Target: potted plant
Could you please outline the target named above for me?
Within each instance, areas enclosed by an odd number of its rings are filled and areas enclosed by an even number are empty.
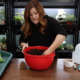
[[[17,15],[19,16],[14,16],[14,17],[13,21],[14,20],[18,23],[16,24],[20,24],[20,21],[22,21],[22,19],[21,15]]]
[[[73,50],[74,48],[73,44],[70,45],[70,50]]]
[[[60,50],[64,50],[64,45],[62,44],[57,48]]]
[[[62,24],[64,19],[66,15],[66,13],[63,9],[59,9],[57,14],[56,17],[57,21]]]
[[[1,43],[1,50],[6,51],[7,51],[7,46],[6,41],[6,37],[3,37],[0,39]]]
[[[6,45],[2,45],[2,49],[3,51],[7,51],[7,46]]]
[[[5,24],[5,10],[3,8],[0,13],[1,17],[0,22],[0,24]]]
[[[2,37],[1,39],[1,43],[4,45],[6,45],[6,37]]]
[[[75,17],[76,16],[72,14],[72,15],[67,14],[64,21],[68,22],[67,23],[67,25],[71,25],[78,19]]]
[[[1,37],[0,40],[0,50],[2,50],[2,46]]]
[[[21,17],[21,13],[16,13],[16,14],[13,19],[14,20],[15,20],[17,24],[21,24],[20,23],[22,24],[24,19],[22,15]]]
[[[66,43],[62,45],[64,45],[64,50],[67,50],[67,44]]]
[[[2,47],[1,45],[2,50],[7,51],[7,46],[6,41],[6,37],[2,37],[1,39]]]

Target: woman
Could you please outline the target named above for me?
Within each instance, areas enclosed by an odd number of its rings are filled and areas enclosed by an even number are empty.
[[[21,29],[22,33],[21,37],[20,35],[19,43],[22,48],[22,53],[24,49],[24,48],[30,46],[46,46],[50,47],[43,53],[43,55],[47,55],[51,53],[59,47],[65,39],[67,35],[67,34],[64,28],[53,18],[46,15],[45,14],[44,10],[41,4],[36,0],[33,0],[29,1],[25,7],[24,18],[25,22]],[[28,41],[29,45],[27,43]]]

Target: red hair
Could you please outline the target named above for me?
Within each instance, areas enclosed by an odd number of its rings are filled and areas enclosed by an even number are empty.
[[[31,34],[30,21],[30,9],[34,7],[37,11],[39,14],[39,23],[41,24],[41,28],[40,26],[39,30],[42,34],[46,34],[44,32],[44,30],[46,26],[46,22],[47,23],[45,18],[44,20],[45,13],[42,5],[36,0],[32,0],[30,1],[29,1],[25,7],[24,16],[24,20],[25,22],[23,26],[21,27],[21,31],[23,31],[25,36],[25,38],[29,35]]]

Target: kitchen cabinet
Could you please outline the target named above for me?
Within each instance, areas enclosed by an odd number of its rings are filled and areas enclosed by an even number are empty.
[[[73,13],[77,18],[77,20],[75,24],[71,25],[65,25],[67,24],[63,25],[62,23],[63,26],[66,30],[68,34],[69,35],[73,35],[73,44],[75,48],[76,44],[78,44],[79,33],[80,27],[79,28],[80,24],[79,22],[80,20],[80,1],[78,0],[66,0],[68,1],[62,0],[38,0],[43,6],[45,8],[49,8],[49,9],[51,8],[55,9],[53,8],[60,9],[58,8],[69,9],[74,9],[74,13]],[[19,35],[20,35],[21,31],[20,33],[20,29],[22,25],[20,24],[15,24],[15,21],[13,21],[13,17],[15,14],[15,9],[18,9],[25,8],[26,3],[30,0],[9,0],[10,10],[10,26],[11,34],[10,32],[11,36],[11,45],[12,43],[11,49],[12,53],[16,56],[14,57],[23,57],[23,53],[22,55],[21,50],[17,49],[16,44],[16,37],[14,36]],[[67,58],[71,58],[72,56],[72,51],[66,51],[68,50],[64,51],[61,51],[57,50],[56,56],[57,54],[56,58],[65,58],[63,57]]]

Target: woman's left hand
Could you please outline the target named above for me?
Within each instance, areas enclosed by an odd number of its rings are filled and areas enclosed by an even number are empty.
[[[51,54],[49,50],[45,50],[47,51],[44,51],[42,55],[46,55]]]

